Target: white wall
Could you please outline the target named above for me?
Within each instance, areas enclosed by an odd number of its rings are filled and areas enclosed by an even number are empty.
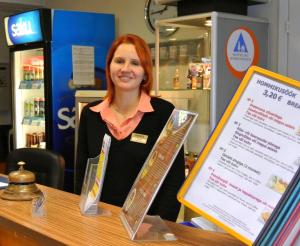
[[[4,23],[2,22],[1,21],[0,30],[0,55],[0,63],[5,63],[9,61],[9,49],[8,49],[5,37]],[[0,18],[2,21],[4,17],[10,14],[6,12],[0,12]]]
[[[300,0],[279,0],[280,9],[279,10],[279,31],[278,48],[279,52],[278,59],[278,66],[279,72],[287,76],[295,79],[300,81],[300,69],[299,71],[300,63],[300,45],[299,47],[300,39],[300,31],[299,27],[300,19],[299,13],[300,7]]]
[[[127,33],[133,33],[141,36],[149,43],[154,43],[155,37],[153,33],[149,31],[144,20],[144,10],[145,0],[105,0],[107,1],[99,0],[85,0],[87,1],[79,0],[30,0],[31,3],[39,2],[39,4],[43,3],[46,7],[51,8],[71,10],[86,11],[94,12],[111,13],[115,15],[116,23],[116,36]],[[262,4],[250,6],[248,8],[248,15],[255,17],[263,17],[268,19],[270,23],[270,45],[269,60],[270,68],[274,71],[278,71],[278,24],[279,0],[269,0],[268,4]],[[0,61],[8,61],[8,51],[5,42],[0,42]],[[3,25],[0,25],[0,40],[4,40],[4,36]],[[0,0],[0,3],[11,2],[25,2],[27,1],[15,0]],[[9,13],[0,13],[0,17],[1,19]]]
[[[254,17],[258,17],[267,18],[269,22],[270,27],[269,32],[269,58],[268,56],[269,69],[275,72],[279,71],[278,70],[278,28],[279,6],[279,1],[277,0],[269,0],[268,3],[264,4],[253,5],[248,7],[248,15]]]
[[[0,0],[0,3],[14,3],[18,4],[33,5],[40,6],[45,4],[45,0]]]
[[[76,10],[109,13],[114,13],[116,18],[116,36],[127,33],[134,33],[141,36],[149,43],[154,43],[155,38],[154,34],[148,30],[144,20],[144,8],[145,0],[128,0],[124,1],[120,0],[111,0],[107,1],[93,0],[86,1],[78,0],[45,0],[45,5],[49,8],[67,9]],[[260,17],[267,18],[270,24],[270,37],[269,44],[270,42],[269,53],[269,68],[274,71],[278,71],[278,24],[279,0],[269,0],[268,3],[264,4],[253,5],[248,7],[248,15],[254,17]]]
[[[71,10],[85,11],[105,13],[110,13],[115,15],[116,25],[116,36],[118,36],[127,33],[131,33],[136,34],[142,37],[149,43],[153,43],[155,39],[155,35],[149,31],[144,20],[144,10],[145,0],[108,0],[104,1],[98,0],[85,0],[87,1],[79,0],[46,0],[45,5],[49,8]]]
[[[11,93],[10,84],[7,85],[9,86],[4,86],[0,87],[0,105],[3,105],[1,106],[0,107],[0,125],[10,125],[11,123],[11,99],[10,95]],[[9,51],[8,47],[6,43],[5,35],[4,26],[2,23],[0,26],[0,63],[1,67],[4,64],[9,64]],[[0,12],[0,18],[2,21],[5,16],[9,15],[9,13],[4,12]]]

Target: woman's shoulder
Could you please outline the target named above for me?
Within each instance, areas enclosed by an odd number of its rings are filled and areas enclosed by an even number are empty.
[[[87,114],[91,114],[96,113],[90,109],[90,108],[99,104],[104,100],[98,100],[96,101],[90,102],[85,105],[82,110],[82,113],[80,113],[84,115]]]
[[[95,106],[101,103],[103,100],[95,100],[97,101],[89,102],[86,106],[89,108]]]
[[[157,97],[151,97],[151,105],[153,106],[154,110],[172,110],[174,109],[174,105],[170,102],[164,99]]]

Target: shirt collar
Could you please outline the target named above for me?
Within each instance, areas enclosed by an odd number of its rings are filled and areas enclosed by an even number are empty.
[[[153,112],[154,110],[150,102],[151,98],[150,96],[143,91],[141,91],[141,95],[139,103],[137,109],[137,111],[144,112],[142,113],[149,112]],[[110,109],[109,108],[109,101],[107,97],[104,101],[94,106],[90,107],[90,109],[91,111],[100,113]]]

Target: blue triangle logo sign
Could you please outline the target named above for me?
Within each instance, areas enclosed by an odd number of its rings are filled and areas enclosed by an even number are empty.
[[[248,52],[245,41],[244,40],[242,33],[241,32],[236,43],[234,50],[234,52],[247,53],[248,53]]]

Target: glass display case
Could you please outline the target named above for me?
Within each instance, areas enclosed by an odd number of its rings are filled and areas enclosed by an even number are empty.
[[[198,112],[198,118],[189,135],[185,144],[187,166],[191,168],[197,157],[233,95],[249,66],[256,65],[267,68],[268,40],[268,24],[266,20],[239,15],[215,12],[206,13],[156,21],[156,36],[155,45],[150,46],[155,66],[155,91],[156,95],[171,101],[178,108]],[[169,30],[172,35],[163,34],[159,29]]]

